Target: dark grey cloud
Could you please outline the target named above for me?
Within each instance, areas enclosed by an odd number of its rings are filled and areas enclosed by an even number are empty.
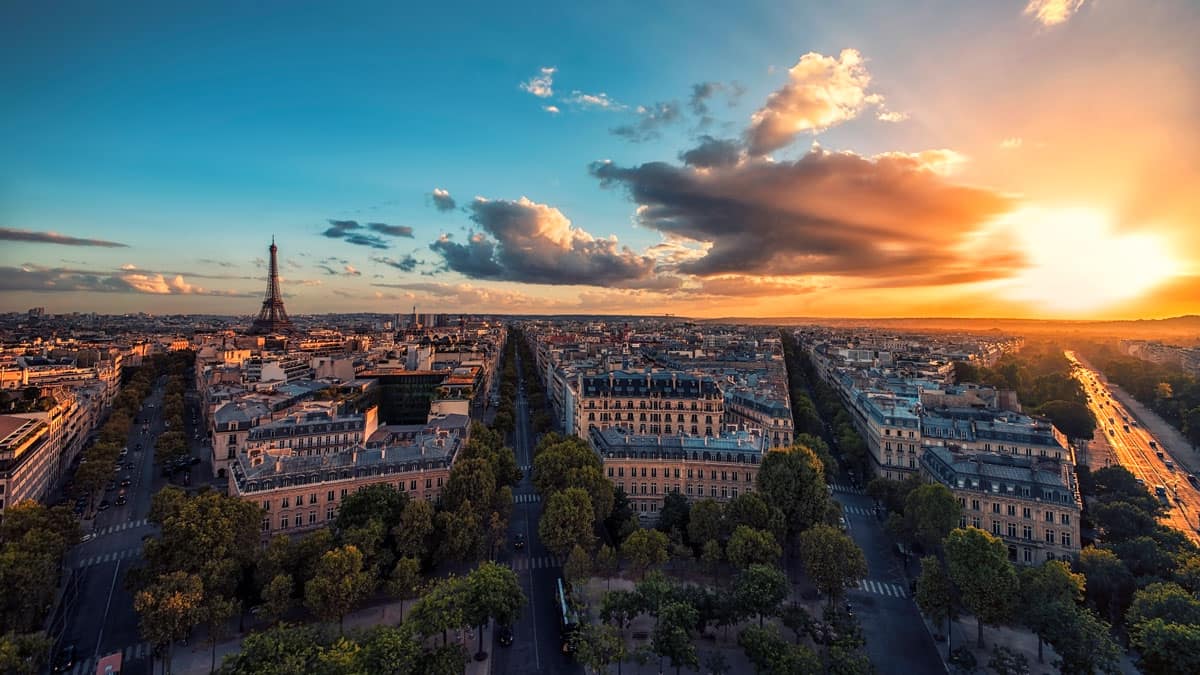
[[[405,272],[413,272],[420,263],[411,253],[399,259],[393,259],[389,257],[379,256],[370,258],[372,261],[386,265]]]
[[[114,248],[119,247],[129,247],[126,244],[104,240],[72,237],[53,232],[44,232],[0,227],[0,240],[36,243],[44,243],[73,246],[102,247]]]
[[[702,135],[698,146],[680,154],[680,158],[685,164],[699,168],[725,167],[737,164],[741,151],[741,145],[737,140],[715,138],[707,135]]]
[[[29,264],[20,267],[0,266],[0,292],[21,291],[44,292],[77,292],[136,293],[162,295],[204,295],[234,297],[258,297],[257,293],[205,289],[188,283],[177,273],[172,279],[162,273],[139,270],[128,270],[112,272],[69,268],[50,268]]]
[[[214,259],[202,258],[197,261],[204,264],[227,268],[231,268],[236,266],[236,264],[228,261],[223,261]]]
[[[442,212],[453,211],[457,205],[455,200],[448,191],[442,188],[434,188],[430,195],[430,199],[437,210]]]
[[[359,232],[364,226],[353,220],[328,220],[330,227],[322,232],[322,236],[333,239],[339,239],[351,244],[380,249],[389,249],[388,243],[378,236]]]
[[[609,130],[613,134],[633,142],[639,142],[655,139],[661,136],[661,127],[671,124],[681,119],[681,111],[678,102],[659,102],[651,106],[638,106],[636,110],[638,117],[637,122],[619,126]]]
[[[638,223],[674,238],[710,244],[705,253],[679,262],[674,268],[678,273],[708,276],[727,274],[820,275],[893,279],[893,284],[917,284],[933,273],[962,282],[1010,276],[1023,261],[1005,242],[995,241],[973,246],[986,222],[1013,207],[1009,197],[984,189],[953,184],[931,169],[946,151],[929,151],[918,156],[894,153],[871,158],[816,149],[795,162],[752,161],[700,170],[657,162],[626,168],[607,162],[594,163],[590,171],[605,186],[623,186],[638,205]]]
[[[472,278],[561,285],[634,286],[652,281],[655,265],[654,257],[639,254],[619,245],[615,239],[599,239],[572,225],[558,209],[523,198],[517,201],[477,199],[468,208],[472,219],[482,230],[470,234],[466,242],[460,243],[446,234],[430,245],[430,249],[442,257],[446,268]]]
[[[709,102],[723,94],[729,107],[735,106],[745,91],[744,86],[735,81],[727,83],[710,81],[693,84],[688,104],[692,112],[699,118],[698,127],[703,128],[707,127],[715,121],[711,113]]]
[[[375,232],[386,235],[396,237],[402,237],[413,238],[413,228],[408,226],[395,226],[383,223],[373,222],[367,224],[367,228]]]

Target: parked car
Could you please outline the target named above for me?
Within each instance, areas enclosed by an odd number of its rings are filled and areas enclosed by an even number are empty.
[[[513,645],[513,633],[511,627],[506,625],[497,626],[496,637],[498,644],[505,647]]]
[[[106,500],[103,500],[98,504],[97,509],[99,511],[104,511],[110,508],[111,504]]]
[[[116,498],[115,502],[117,506],[122,506],[127,504],[127,499],[125,495],[120,495]]]
[[[60,650],[53,667],[53,672],[69,672],[74,667],[76,658],[77,648],[73,643],[68,643]]]
[[[130,478],[126,477],[126,478],[122,479],[119,484],[122,487],[130,487],[132,483]]]

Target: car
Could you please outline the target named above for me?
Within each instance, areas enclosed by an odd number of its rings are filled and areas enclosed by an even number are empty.
[[[104,491],[109,492],[114,491],[117,487],[117,481],[111,481],[104,486]]]
[[[845,533],[848,529],[848,524],[846,520],[845,516],[839,516],[838,528]]]
[[[125,478],[120,481],[119,485],[122,487],[130,487],[132,483],[131,479],[127,478]]]
[[[202,460],[198,457],[193,456],[193,457],[189,457],[188,464],[193,466],[199,464]]]
[[[73,643],[69,643],[64,646],[60,650],[54,663],[53,672],[68,672],[72,670],[75,664],[77,649]]]
[[[107,500],[103,500],[98,504],[97,509],[99,511],[104,511],[110,508],[111,504]]]
[[[514,549],[519,550],[523,549],[525,546],[525,534],[517,534],[515,537],[513,547],[514,545]]]
[[[120,495],[116,498],[115,502],[117,506],[122,506],[127,504],[127,499],[125,495]]]
[[[95,538],[95,534],[91,532],[82,535],[81,540],[80,538],[80,543],[85,543],[94,539]]]
[[[506,625],[499,625],[496,630],[496,639],[498,644],[505,647],[513,645],[513,633],[511,627]]]
[[[132,462],[127,462],[122,465],[125,470],[132,470],[136,467],[135,466]]]

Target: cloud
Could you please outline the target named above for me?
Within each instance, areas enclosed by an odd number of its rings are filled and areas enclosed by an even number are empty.
[[[702,276],[745,274],[789,276],[808,275],[890,279],[895,286],[916,283],[931,274],[969,273],[981,279],[1010,276],[1021,263],[1004,240],[981,240],[992,220],[1012,208],[1012,199],[993,191],[950,183],[939,173],[959,155],[944,150],[910,154],[894,153],[868,158],[847,152],[830,152],[816,148],[795,162],[746,161],[736,165],[701,170],[655,162],[625,169],[607,161],[593,164],[590,171],[606,186],[624,186],[638,206],[637,223],[670,236],[708,245],[704,254],[678,263],[677,272]]]
[[[48,268],[30,264],[19,267],[0,267],[0,291],[138,293],[160,295],[202,295],[232,297],[256,297],[258,293],[250,293],[228,290],[210,290],[188,283],[182,275],[166,276],[156,273],[125,271],[114,273],[65,268]]]
[[[374,223],[367,223],[367,228],[375,232],[386,235],[396,237],[402,237],[413,238],[413,228],[409,226],[395,226],[382,223],[372,222]]]
[[[622,125],[609,130],[613,134],[633,142],[640,142],[660,137],[660,127],[674,123],[681,118],[680,105],[676,102],[659,102],[650,107],[638,106],[636,110],[639,120],[634,124]]]
[[[561,111],[557,106],[553,105],[545,105],[542,109],[546,112],[555,115],[559,114]]]
[[[765,105],[753,114],[747,134],[749,153],[755,156],[767,154],[790,143],[796,134],[806,131],[816,133],[856,117],[867,104],[881,105],[884,99],[878,95],[869,95],[866,91],[871,79],[861,54],[856,49],[845,49],[836,57],[823,55],[813,52],[806,54],[788,71],[789,79],[785,85],[768,96]]]
[[[679,155],[681,161],[688,165],[699,168],[705,168],[731,166],[738,162],[741,154],[741,146],[738,141],[729,139],[718,139],[704,134],[700,139],[700,145],[684,152]]]
[[[892,111],[880,110],[877,114],[876,118],[881,121],[895,123],[901,122],[907,120],[909,116],[905,113]]]
[[[330,262],[343,264],[340,270],[335,268],[329,264],[319,264],[315,266],[327,275],[332,276],[362,276],[362,272],[344,261],[331,260]]]
[[[111,248],[120,247],[129,247],[126,244],[103,240],[72,237],[53,232],[43,232],[0,227],[0,240],[36,243],[43,243],[74,246],[107,247]]]
[[[383,264],[405,272],[412,272],[421,263],[411,254],[409,254],[398,260],[387,257],[370,257],[371,261]]]
[[[574,227],[564,214],[554,207],[534,202],[524,197],[516,201],[486,199],[478,196],[469,207],[471,218],[482,230],[471,234],[466,243],[458,243],[449,235],[443,235],[429,247],[442,257],[448,269],[472,278],[544,284],[585,285],[636,285],[641,282],[651,282],[655,264],[653,257],[638,254],[618,244],[616,238],[599,239],[580,228]]]
[[[573,104],[582,108],[597,108],[606,110],[617,111],[625,110],[628,107],[612,99],[605,92],[600,92],[595,94],[585,93],[576,89],[564,102]]]
[[[1015,150],[1020,148],[1023,144],[1023,139],[1019,137],[1009,137],[1011,138],[1006,138],[1000,141],[999,146],[1001,149],[1010,150]]]
[[[1057,25],[1068,21],[1075,12],[1083,5],[1086,0],[1030,0],[1023,11],[1024,16],[1032,16],[1034,20],[1047,27]]]
[[[541,67],[539,74],[532,77],[527,81],[520,83],[519,87],[523,90],[539,98],[547,98],[553,95],[553,79],[557,69],[554,67]]]
[[[204,264],[213,265],[226,268],[231,268],[236,266],[236,264],[231,262],[205,258],[197,259],[197,261]]]
[[[355,220],[328,220],[330,227],[322,232],[322,236],[333,239],[340,239],[352,244],[378,249],[386,249],[390,247],[386,241],[377,236],[358,232],[363,227]]]
[[[419,293],[451,306],[504,307],[526,306],[533,305],[548,308],[556,303],[541,298],[535,299],[523,293],[475,286],[469,283],[454,284],[431,282],[394,283],[381,283],[371,284],[375,287],[400,289],[409,292],[405,295],[411,300]]]
[[[434,188],[430,195],[433,204],[438,211],[445,212],[454,210],[457,205],[455,200],[446,189],[438,188]]]
[[[820,285],[788,278],[758,277],[743,275],[724,275],[701,280],[698,286],[692,290],[695,294],[734,297],[751,297],[796,295],[809,293],[822,289]]]
[[[344,266],[344,271],[345,275],[350,276],[360,276],[362,275],[361,271],[357,270],[354,266],[348,264]]]
[[[731,108],[737,103],[740,97],[745,91],[744,87],[738,82],[725,83],[712,81],[693,84],[688,104],[694,114],[703,118],[708,117],[710,110],[708,103],[719,94],[726,94],[727,103]]]

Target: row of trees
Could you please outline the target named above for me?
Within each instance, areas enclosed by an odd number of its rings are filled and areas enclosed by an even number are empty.
[[[1079,351],[1101,370],[1109,380],[1118,384],[1143,404],[1150,408],[1169,423],[1179,429],[1194,446],[1200,445],[1200,379],[1186,373],[1177,365],[1152,363],[1121,353],[1115,343],[1088,343],[1079,346]]]
[[[478,626],[482,652],[482,628],[490,619],[507,625],[516,619],[525,601],[514,571],[487,561],[465,576],[440,579],[423,589],[423,596],[400,625],[378,625],[362,631],[333,631],[327,626],[300,626],[281,624],[250,634],[243,642],[241,651],[226,658],[221,670],[226,675],[317,673],[328,675],[347,675],[363,673],[389,673],[395,675],[460,675],[468,659],[463,646],[449,641],[448,632],[470,626]],[[355,570],[354,546],[329,551],[320,558],[314,579],[308,583],[310,596],[330,599],[353,595],[365,582]]]
[[[185,408],[184,397],[191,368],[182,358],[178,358],[170,366],[162,406],[162,411],[166,428],[157,438],[155,444],[155,460],[159,463],[166,463],[189,454],[187,438],[184,425],[184,414]],[[192,352],[180,353],[186,354],[194,356]]]
[[[517,389],[516,340],[513,334],[514,329],[509,328],[500,365],[501,380],[498,389],[499,398],[496,413],[493,420],[492,428],[503,435],[511,434],[515,427],[516,413],[515,404]]]
[[[854,426],[851,418],[836,390],[819,377],[810,356],[800,348],[789,331],[782,330],[781,335],[792,403],[796,442],[808,446],[821,456],[830,475],[836,472],[835,456],[848,468],[854,469],[860,475],[865,475],[867,468],[867,445]],[[826,439],[834,451],[827,453]]]
[[[1021,403],[1029,412],[1046,416],[1061,431],[1069,437],[1079,439],[1090,439],[1096,427],[1095,417],[1087,405],[1087,396],[1081,383],[1073,376],[1070,363],[1067,359],[1060,344],[1052,341],[1027,343],[1019,353],[1006,353],[990,368],[963,362],[953,363],[956,382],[970,382],[1015,391]]]

